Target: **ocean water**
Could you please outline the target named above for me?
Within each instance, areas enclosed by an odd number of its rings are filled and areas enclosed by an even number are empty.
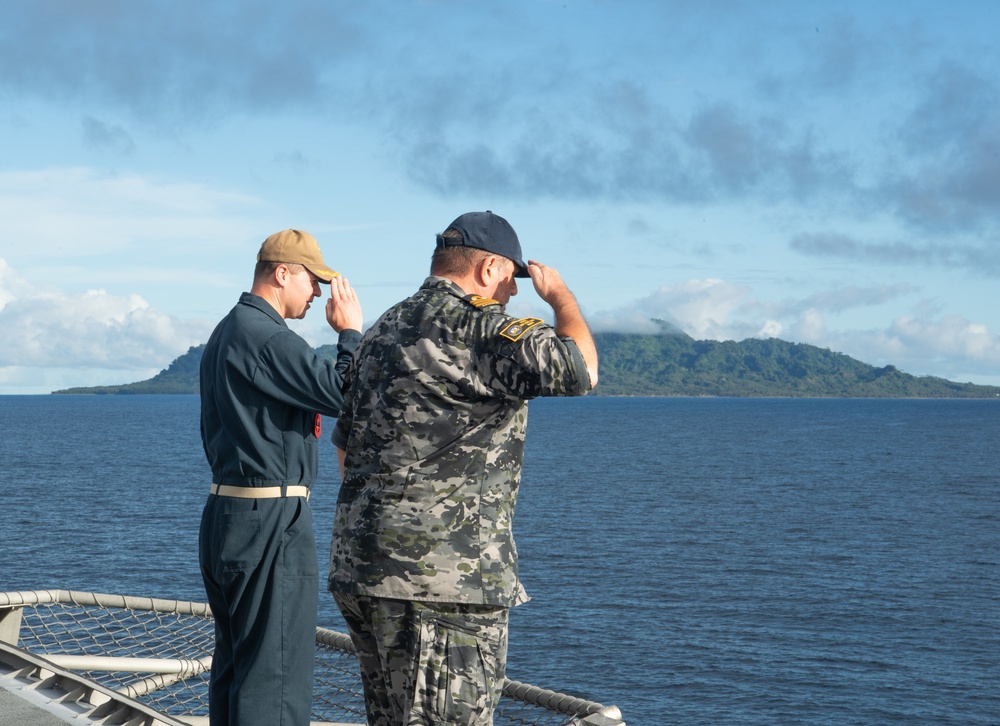
[[[532,601],[512,612],[508,677],[620,707],[630,726],[683,724],[1000,724],[1000,401],[606,398],[532,401],[522,487],[515,524],[523,581]],[[60,588],[203,600],[196,555],[197,525],[210,478],[198,437],[198,401],[196,396],[0,396],[0,465],[4,501],[0,516],[0,590]],[[321,557],[327,548],[336,492],[334,451],[326,445],[313,501]],[[329,597],[321,594],[320,621],[336,630],[344,628]]]

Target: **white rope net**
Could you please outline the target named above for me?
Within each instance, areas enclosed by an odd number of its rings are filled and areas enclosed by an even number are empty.
[[[172,716],[208,716],[208,681],[214,642],[214,623],[208,604],[60,590],[40,591],[0,593],[0,636],[21,648],[71,667],[102,685],[118,690]],[[312,721],[365,724],[363,694],[352,643],[346,634],[318,628]],[[495,726],[572,726],[597,713],[608,719],[599,723],[623,723],[618,709],[508,680],[494,719]]]

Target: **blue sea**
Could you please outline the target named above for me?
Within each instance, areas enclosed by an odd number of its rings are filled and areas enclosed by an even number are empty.
[[[508,677],[619,707],[630,726],[677,724],[1000,724],[1000,400],[923,400],[590,398],[531,402],[526,459],[515,525],[523,581],[533,601],[512,611]],[[0,396],[0,461],[4,498],[0,523],[0,590],[57,588],[203,600],[196,555],[197,525],[210,480],[198,436],[198,399],[194,396]],[[337,486],[334,450],[327,444],[313,501],[320,552],[327,550]],[[335,630],[344,628],[328,595],[321,595],[320,621]]]

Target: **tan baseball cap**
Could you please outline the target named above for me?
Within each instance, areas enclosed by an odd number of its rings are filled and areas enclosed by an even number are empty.
[[[271,235],[263,242],[257,257],[257,261],[281,262],[288,264],[300,264],[310,271],[322,282],[328,283],[335,277],[340,277],[339,273],[331,269],[324,261],[317,241],[310,233],[293,229],[288,229]]]

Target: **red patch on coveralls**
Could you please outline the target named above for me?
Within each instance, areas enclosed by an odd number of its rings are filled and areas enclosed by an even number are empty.
[[[313,433],[317,439],[320,437],[322,429],[322,418],[320,413],[315,414],[314,423]]]

